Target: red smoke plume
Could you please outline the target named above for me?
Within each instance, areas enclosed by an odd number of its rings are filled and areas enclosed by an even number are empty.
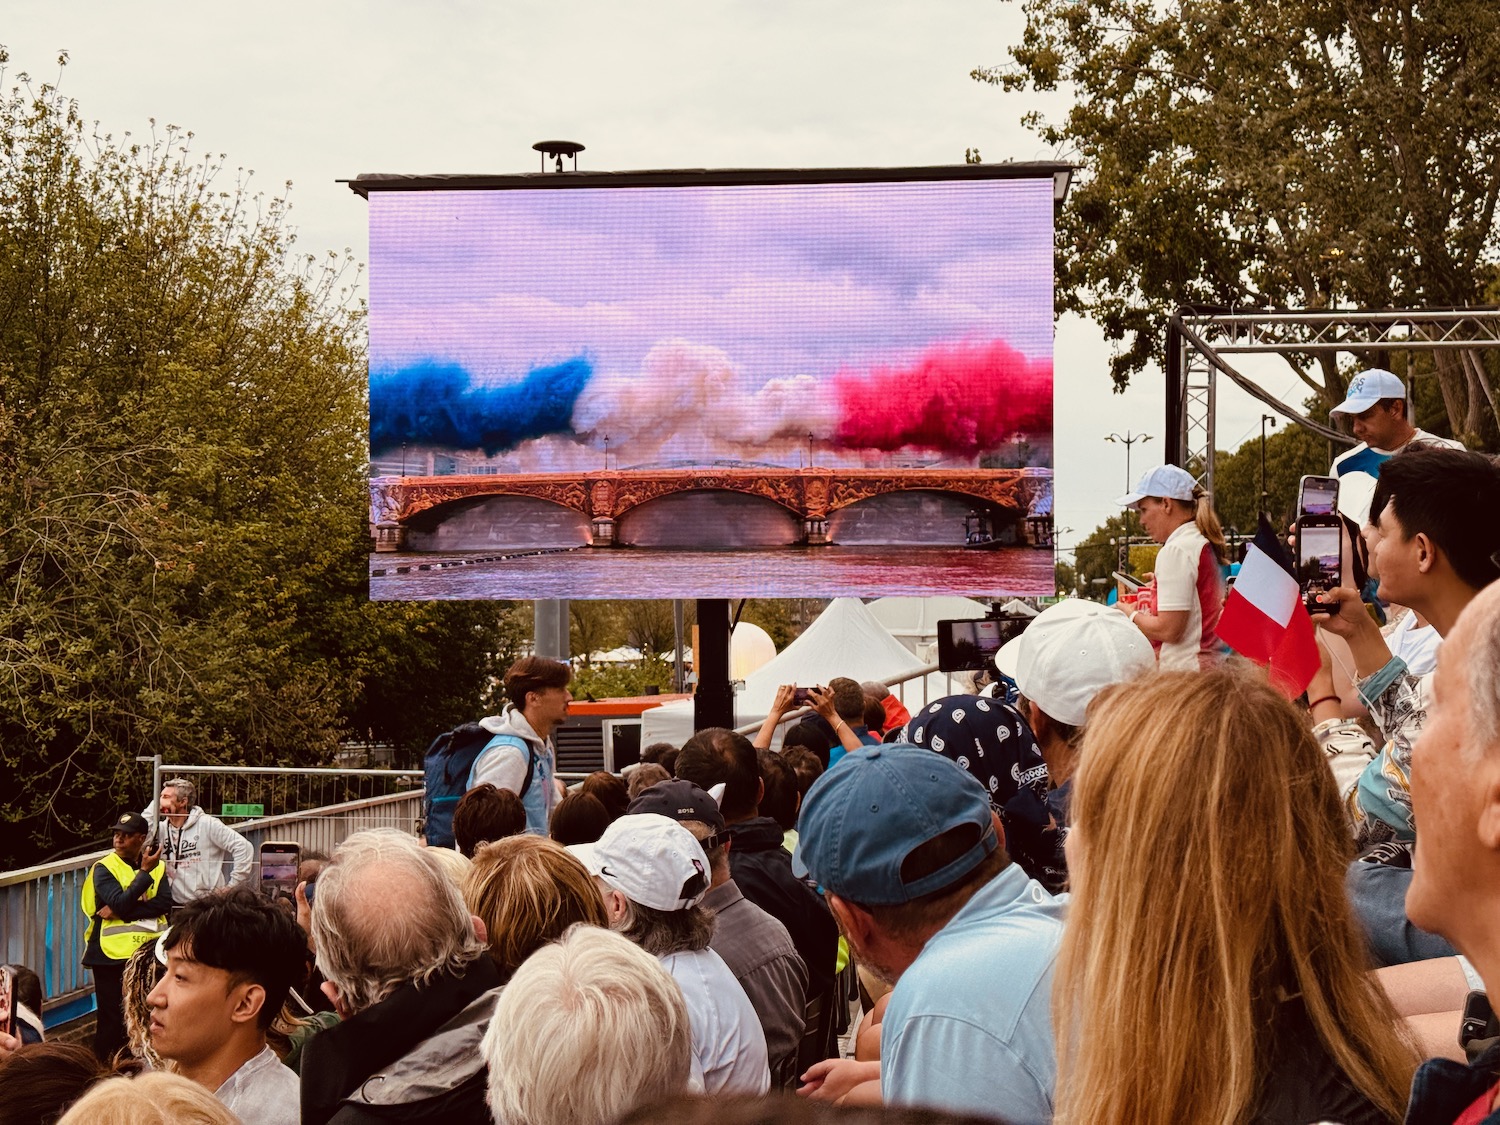
[[[831,380],[841,419],[833,441],[843,447],[892,451],[908,446],[970,454],[997,449],[1014,438],[1015,433],[1051,433],[1053,372],[1051,358],[1031,359],[998,339],[988,343],[936,344],[906,368],[878,367],[865,372],[841,370]]]

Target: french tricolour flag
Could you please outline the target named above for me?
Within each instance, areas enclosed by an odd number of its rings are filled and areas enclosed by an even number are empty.
[[[1307,687],[1320,665],[1312,621],[1303,603],[1291,561],[1264,515],[1224,607],[1218,625],[1218,636],[1234,650],[1268,668],[1270,682],[1291,699],[1301,694]]]

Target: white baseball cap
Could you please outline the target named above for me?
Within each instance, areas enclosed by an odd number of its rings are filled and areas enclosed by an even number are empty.
[[[1055,720],[1073,726],[1083,725],[1090,702],[1104,688],[1133,678],[1155,667],[1155,656],[1147,639],[1123,614],[1112,608],[1079,599],[1069,599],[1043,612],[1021,634],[1014,675],[1019,691]]]
[[[1130,507],[1147,497],[1157,497],[1188,501],[1193,499],[1196,480],[1188,471],[1178,466],[1168,464],[1152,469],[1142,477],[1134,491],[1117,499],[1115,503],[1122,507]]]
[[[1100,613],[1118,613],[1104,604],[1081,598],[1072,597],[1064,599],[1049,607],[1036,617],[1025,630],[1004,644],[996,654],[996,664],[1000,671],[1013,680],[1017,677],[1021,653],[1025,644],[1025,637],[1030,628],[1044,619],[1053,623],[1077,617],[1090,616]]]
[[[1385,399],[1407,399],[1407,390],[1400,377],[1387,370],[1374,368],[1359,373],[1349,382],[1346,399],[1332,409],[1331,413],[1359,414]]]
[[[637,904],[662,911],[675,912],[697,906],[710,888],[710,867],[699,841],[678,822],[658,813],[637,813],[624,815],[611,823],[596,843],[572,845],[568,849],[593,874]]]

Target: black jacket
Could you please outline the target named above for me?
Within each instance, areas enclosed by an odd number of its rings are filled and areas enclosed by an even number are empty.
[[[744,897],[784,924],[809,973],[809,995],[820,995],[831,989],[834,980],[839,930],[822,896],[792,873],[791,856],[782,846],[784,831],[771,817],[758,817],[728,826],[727,832],[732,842],[729,853],[731,875]]]
[[[491,957],[484,954],[459,975],[444,975],[423,986],[405,984],[383,1001],[312,1037],[304,1048],[301,1066],[301,1108],[303,1125],[353,1125],[377,1122],[441,1122],[445,1125],[488,1125],[492,1120],[484,1102],[487,1072],[478,1044],[492,1012],[501,982]]]

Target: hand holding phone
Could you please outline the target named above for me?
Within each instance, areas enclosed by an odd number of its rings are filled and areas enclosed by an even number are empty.
[[[1336,516],[1300,516],[1295,531],[1298,583],[1308,612],[1318,614],[1338,612],[1338,604],[1323,601],[1321,596],[1341,585],[1343,529]]]
[[[298,881],[297,874],[301,859],[299,843],[268,841],[260,846],[261,884],[262,892],[272,898],[292,898]]]

